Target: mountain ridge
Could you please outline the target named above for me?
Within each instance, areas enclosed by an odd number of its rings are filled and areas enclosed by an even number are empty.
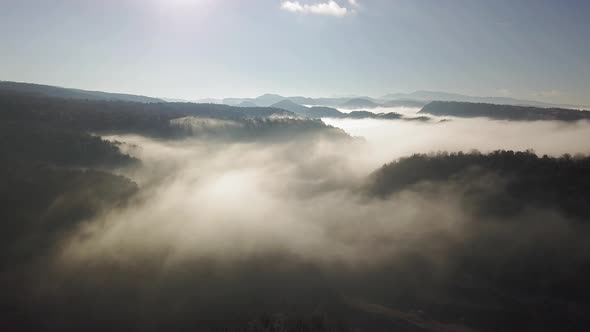
[[[439,116],[452,116],[466,118],[484,117],[497,120],[522,121],[556,120],[559,121],[574,121],[590,119],[590,111],[584,111],[575,109],[559,108],[545,108],[529,106],[493,104],[487,103],[475,103],[447,101],[433,101],[422,108],[418,113]]]
[[[85,90],[73,88],[68,88],[56,86],[40,84],[19,82],[5,81],[0,81],[0,91],[11,92],[49,97],[54,97],[70,99],[106,100],[117,101],[123,101],[149,103],[158,103],[165,102],[163,99],[131,94],[106,92],[100,91]]]
[[[483,103],[503,105],[524,106],[530,106],[546,108],[564,107],[567,108],[584,108],[584,106],[578,105],[573,105],[549,103],[532,100],[526,100],[507,97],[487,96],[472,96],[446,92],[422,90],[418,90],[410,93],[391,93],[380,97],[385,100],[403,100],[426,101],[426,102],[437,101],[467,102],[476,103]]]

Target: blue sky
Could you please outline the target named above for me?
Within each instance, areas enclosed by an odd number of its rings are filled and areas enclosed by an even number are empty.
[[[306,0],[292,1],[270,0],[0,0],[0,79],[42,83],[71,87],[190,99],[205,97],[253,96],[268,92],[289,95],[325,96],[353,94],[379,96],[391,92],[409,92],[415,90],[437,90],[475,95],[503,96],[552,102],[590,105],[590,1],[506,0]]]

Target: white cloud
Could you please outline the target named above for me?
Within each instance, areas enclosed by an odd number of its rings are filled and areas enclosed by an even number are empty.
[[[312,4],[302,4],[298,1],[283,1],[281,4],[281,9],[289,11],[294,13],[309,14],[319,15],[334,16],[342,17],[353,13],[353,11],[345,7],[340,6],[337,2],[331,0],[327,2],[323,2]],[[355,4],[359,3],[355,0],[348,0],[352,5],[353,1]]]
[[[358,1],[359,0],[349,0],[349,4],[354,7],[360,7],[360,5]]]

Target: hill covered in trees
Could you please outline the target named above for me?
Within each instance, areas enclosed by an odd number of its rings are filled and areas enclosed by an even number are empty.
[[[396,197],[412,197],[417,193],[422,197],[433,197],[424,202],[421,209],[431,209],[433,202],[442,201],[449,205],[457,204],[458,209],[441,210],[430,227],[436,228],[437,223],[449,218],[461,224],[460,228],[447,233],[442,231],[424,246],[435,245],[449,235],[457,241],[445,252],[443,278],[429,281],[419,275],[420,265],[414,256],[403,271],[415,270],[411,275],[418,279],[404,281],[407,288],[420,283],[426,293],[437,294],[419,299],[413,295],[407,300],[426,310],[438,310],[441,315],[449,317],[462,312],[471,326],[492,331],[508,325],[510,330],[583,330],[588,322],[585,314],[590,298],[586,280],[590,273],[590,251],[587,242],[590,231],[590,215],[587,206],[590,195],[590,157],[565,155],[558,158],[537,155],[532,152],[496,151],[491,153],[440,153],[428,155],[418,154],[385,165],[372,174],[365,189],[368,195],[388,201]],[[445,302],[449,305],[436,305]]]
[[[435,101],[425,105],[419,113],[440,116],[452,116],[464,118],[484,117],[492,119],[503,120],[526,121],[554,120],[561,121],[576,121],[586,119],[590,119],[590,111],[583,111],[571,109],[553,108],[543,108],[523,106],[502,105],[479,103],[457,102]]]
[[[40,123],[47,127],[58,128],[82,132],[114,133],[118,132],[133,133],[151,136],[168,137],[185,134],[170,124],[170,120],[188,117],[193,117],[247,122],[254,119],[268,119],[267,124],[271,125],[275,121],[288,118],[294,119],[290,122],[330,130],[334,128],[324,125],[319,125],[312,120],[298,119],[296,114],[283,109],[268,107],[235,107],[224,105],[214,104],[174,103],[140,103],[115,101],[71,100],[59,98],[32,97],[15,94],[0,93],[0,118],[5,126],[11,123],[33,126]]]
[[[117,93],[112,93],[97,91],[92,91],[77,89],[65,88],[47,85],[36,84],[4,81],[0,81],[0,92],[9,93],[18,93],[28,95],[43,97],[51,97],[71,99],[93,100],[116,101],[124,101],[148,103],[155,103],[164,102],[161,99],[137,95]]]
[[[539,157],[533,152],[496,151],[488,154],[474,153],[442,153],[430,155],[413,155],[386,165],[372,174],[369,192],[384,197],[422,183],[445,183],[466,185],[465,197],[470,199],[470,208],[487,213],[495,212],[505,214],[520,212],[526,207],[553,208],[569,215],[587,219],[590,218],[590,211],[585,207],[590,196],[590,157],[565,155],[559,158],[545,156]],[[479,181],[485,178],[498,180],[484,185]]]
[[[573,105],[561,105],[530,100],[525,100],[506,97],[493,97],[471,96],[439,91],[428,91],[422,90],[409,93],[391,93],[381,97],[382,99],[396,101],[407,100],[424,103],[424,105],[430,102],[436,101],[453,102],[480,103],[502,105],[527,106],[543,108],[558,108],[562,107],[569,108],[577,108]]]
[[[347,109],[360,109],[362,108],[367,109],[371,109],[376,108],[380,106],[379,104],[367,99],[359,98],[353,98],[340,105],[340,107]]]

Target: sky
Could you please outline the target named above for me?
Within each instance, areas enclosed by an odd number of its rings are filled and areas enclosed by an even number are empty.
[[[590,105],[590,1],[582,0],[303,0],[295,1],[263,0],[0,0],[0,80],[30,82],[104,91],[132,93],[160,97],[191,99],[210,97],[251,97],[266,93],[311,96],[367,95],[377,97],[390,93],[432,90],[483,96],[501,96],[557,103]]]

